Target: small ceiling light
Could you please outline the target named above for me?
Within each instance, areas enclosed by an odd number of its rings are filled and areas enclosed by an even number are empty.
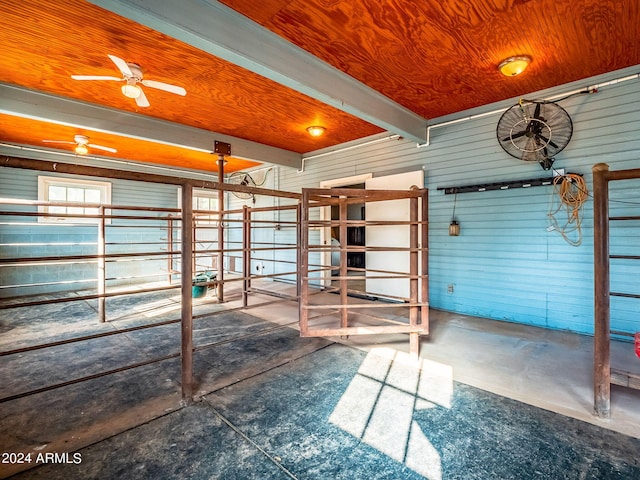
[[[88,149],[86,145],[82,144],[76,145],[75,152],[80,155],[85,155],[88,153]]]
[[[134,84],[127,83],[121,87],[121,91],[126,97],[135,99],[141,96],[141,88]]]
[[[311,126],[306,129],[309,134],[313,137],[318,137],[324,134],[326,128],[321,126]]]
[[[522,73],[528,66],[532,59],[528,56],[517,56],[513,57],[510,57],[504,60],[499,64],[498,68],[503,75],[508,76],[516,76]]]

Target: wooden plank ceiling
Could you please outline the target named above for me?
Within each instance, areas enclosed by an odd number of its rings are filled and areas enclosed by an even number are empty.
[[[634,0],[273,0],[226,0],[222,3],[428,120],[640,63],[640,2]],[[82,0],[3,0],[0,5],[0,81],[32,90],[181,124],[211,132],[211,145],[219,133],[302,154],[382,132],[382,128],[196,48]],[[215,170],[210,154],[74,127],[60,125],[4,114],[0,118],[0,142],[45,147],[44,139],[72,140],[78,132],[90,136],[93,143],[114,147],[119,151],[109,156],[207,171]],[[120,76],[108,54],[142,65],[145,78],[182,86],[188,91],[184,97],[144,87],[151,106],[143,109],[121,94],[119,82],[71,80],[71,74]],[[523,75],[507,79],[495,67],[505,57],[525,54],[534,58],[530,67]],[[326,126],[326,135],[312,139],[305,130],[309,125]],[[229,172],[257,164],[231,158]]]

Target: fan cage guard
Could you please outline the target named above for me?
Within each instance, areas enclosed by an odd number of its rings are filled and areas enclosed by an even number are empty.
[[[253,179],[248,173],[244,172],[234,172],[227,178],[227,183],[232,184],[254,187],[256,186],[256,182]],[[232,191],[231,193],[238,198],[244,200],[254,199],[255,197],[253,193],[238,192]]]
[[[573,131],[572,121],[565,109],[553,102],[524,100],[505,111],[498,122],[496,132],[498,140],[502,148],[510,155],[517,159],[529,162],[538,162],[546,169],[550,168],[555,156],[565,148],[570,141]]]

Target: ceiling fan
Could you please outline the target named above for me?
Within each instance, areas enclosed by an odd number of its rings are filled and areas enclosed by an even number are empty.
[[[74,141],[54,140],[42,140],[46,143],[50,143],[76,145],[75,152],[80,155],[84,155],[88,153],[88,147],[96,149],[102,150],[113,153],[117,153],[117,150],[113,148],[90,143],[89,142],[89,137],[84,135],[79,134],[74,136]]]
[[[123,94],[128,97],[134,99],[139,107],[147,107],[151,105],[142,89],[138,84],[139,83],[145,86],[184,96],[187,92],[184,88],[157,81],[143,79],[143,72],[141,67],[137,64],[133,63],[129,63],[118,57],[109,54],[108,56],[118,68],[122,74],[122,78],[111,76],[73,75],[70,77],[76,80],[93,80],[122,81],[126,82],[121,88]]]

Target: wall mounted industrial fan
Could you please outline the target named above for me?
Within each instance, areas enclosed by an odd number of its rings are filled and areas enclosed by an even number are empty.
[[[70,75],[75,80],[108,81],[113,81],[126,82],[121,88],[123,95],[134,99],[139,107],[148,107],[150,104],[144,92],[138,83],[148,87],[157,89],[182,96],[186,95],[186,90],[182,87],[177,86],[153,80],[143,79],[143,69],[137,64],[133,63],[129,63],[118,57],[111,55],[107,55],[120,71],[123,77],[88,75]]]
[[[523,161],[538,162],[546,170],[550,169],[553,163],[555,155],[564,149],[570,141],[573,131],[572,120],[566,111],[554,102],[522,100],[504,112],[497,124],[497,137],[501,146],[508,154]]]
[[[227,183],[232,184],[245,186],[252,187],[256,187],[256,183],[252,177],[248,173],[244,172],[233,172],[227,179]],[[232,191],[231,193],[238,198],[244,200],[252,199],[255,204],[255,195],[252,193],[242,192],[238,192]]]

